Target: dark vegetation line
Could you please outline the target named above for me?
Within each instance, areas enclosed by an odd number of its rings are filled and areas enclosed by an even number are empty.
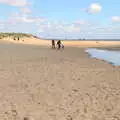
[[[5,33],[1,32],[0,35],[0,39],[2,39],[6,37],[21,38],[24,37],[33,37],[38,38],[38,37],[31,34],[23,33]]]

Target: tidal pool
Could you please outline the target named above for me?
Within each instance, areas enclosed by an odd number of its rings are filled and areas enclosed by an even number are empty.
[[[88,53],[89,53],[92,58],[95,58],[104,60],[108,62],[109,63],[111,63],[116,66],[120,66],[120,51],[115,51],[103,50],[91,48],[88,49],[84,51]]]

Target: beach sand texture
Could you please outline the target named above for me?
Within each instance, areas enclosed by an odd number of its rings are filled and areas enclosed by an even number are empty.
[[[38,46],[32,45],[10,44],[4,42],[0,44],[0,120],[25,120],[25,117],[31,118],[29,120],[120,120],[120,68],[107,63],[101,60],[93,59],[89,58],[87,53],[84,53],[84,48],[76,48],[68,47],[63,51],[53,50],[48,47]]]

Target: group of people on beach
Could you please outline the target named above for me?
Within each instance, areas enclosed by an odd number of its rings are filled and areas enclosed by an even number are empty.
[[[53,41],[52,39],[52,49],[56,49],[56,45],[57,45],[57,49],[62,49],[60,48],[64,49],[64,46],[59,39],[56,44],[54,39]]]
[[[20,38],[19,37],[17,38],[14,37],[15,42],[17,40],[18,42]]]
[[[20,41],[20,38],[18,36],[17,38],[15,37],[12,39],[15,41]],[[24,42],[24,40],[21,41]]]

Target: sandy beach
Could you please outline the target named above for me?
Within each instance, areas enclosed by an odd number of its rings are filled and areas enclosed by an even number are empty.
[[[87,41],[79,40],[81,41],[68,40],[70,41],[65,40],[61,40],[62,42],[65,46],[66,47],[95,47],[99,48],[97,47],[104,48],[114,48],[112,47],[117,48],[119,48],[120,46],[120,41],[101,41],[103,40],[99,41],[95,40],[94,41],[90,40],[92,41]],[[0,42],[5,42],[9,43],[22,44],[32,45],[43,46],[49,47],[50,46],[51,48],[51,40],[48,40],[37,38],[33,36],[29,37],[23,37],[18,40],[20,41],[16,40],[18,39],[14,40],[13,37],[5,37],[2,39],[0,39]]]
[[[16,44],[1,42],[0,45],[0,120],[26,120],[25,117],[27,117],[31,120],[120,120],[120,68],[111,65],[104,61],[95,59],[89,58],[88,54],[84,52],[85,46],[84,48],[68,47],[63,51],[53,50],[48,47],[32,45],[28,45]]]

